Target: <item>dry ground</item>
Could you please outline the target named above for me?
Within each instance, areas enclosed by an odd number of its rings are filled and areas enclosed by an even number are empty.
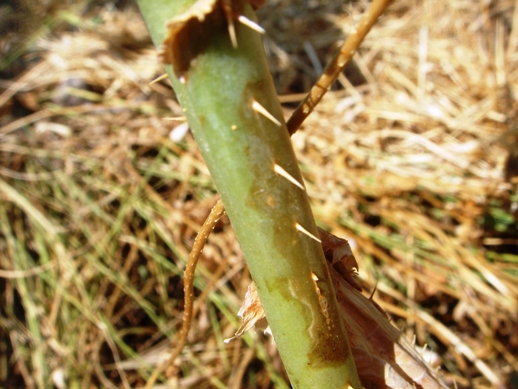
[[[167,344],[179,328],[183,306],[182,269],[196,233],[218,196],[190,133],[182,137],[182,125],[167,119],[182,113],[166,80],[150,86],[149,82],[163,72],[137,9],[130,3],[21,1],[0,6],[0,388],[125,388],[142,386],[157,362],[167,357]],[[318,223],[351,241],[360,260],[361,283],[368,292],[377,287],[375,298],[407,336],[431,350],[449,383],[460,388],[518,387],[518,103],[518,2],[510,0],[481,1],[457,0],[396,0],[364,43],[354,62],[293,139]],[[189,343],[177,364],[182,364],[178,388],[288,388],[275,346],[260,333],[251,333],[227,345],[222,342],[233,334],[238,324],[236,314],[250,278],[227,219],[222,221],[206,247],[196,282],[198,301],[197,314]],[[344,35],[352,29],[367,2],[271,0],[258,16],[267,33],[263,40],[287,118]]]

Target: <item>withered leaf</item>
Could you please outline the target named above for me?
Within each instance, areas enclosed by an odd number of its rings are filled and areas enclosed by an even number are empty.
[[[362,291],[361,286],[356,282],[355,277],[357,275],[359,267],[349,244],[346,239],[339,238],[332,234],[318,227],[319,234],[322,241],[322,247],[326,258],[329,264],[349,282],[353,286],[359,291]]]
[[[227,343],[236,338],[241,336],[250,329],[257,323],[265,318],[265,314],[257,293],[257,289],[253,281],[248,287],[243,304],[238,313],[238,316],[242,318],[242,323],[238,330],[232,338],[227,339],[223,342]],[[265,332],[269,332],[267,329]]]
[[[408,389],[412,388],[429,389],[438,389],[447,388],[438,375],[424,360],[411,344],[406,340],[398,329],[391,324],[387,317],[376,304],[343,279],[334,268],[329,268],[335,286],[342,319],[346,328],[355,363],[363,386],[368,389],[389,388]]]

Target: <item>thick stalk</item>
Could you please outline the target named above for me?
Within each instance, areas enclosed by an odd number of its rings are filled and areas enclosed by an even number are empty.
[[[176,41],[172,50],[183,56],[174,72],[170,65],[166,67],[178,98],[184,109],[191,128],[223,201],[239,242],[244,253],[284,364],[294,388],[361,388],[338,309],[334,291],[320,243],[303,232],[319,237],[305,190],[288,180],[283,172],[287,172],[298,184],[303,182],[264,55],[259,33],[237,22],[237,15],[233,13],[238,47],[233,47],[228,30],[228,12],[226,17],[220,2],[215,2],[213,10],[206,14],[203,22],[191,21],[197,30]],[[167,34],[165,22],[179,14],[186,15],[194,2],[189,0],[140,0],[139,4],[156,46],[160,45]],[[250,5],[233,3],[232,8],[249,19],[256,20]],[[279,123],[272,121],[259,112],[259,105],[265,108]]]

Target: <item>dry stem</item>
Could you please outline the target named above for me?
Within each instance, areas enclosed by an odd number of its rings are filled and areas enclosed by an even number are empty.
[[[181,352],[186,343],[192,320],[194,296],[193,291],[194,276],[196,267],[204,246],[207,240],[217,223],[223,215],[225,211],[222,200],[218,200],[216,204],[211,210],[196,238],[188,259],[185,271],[184,287],[185,305],[182,326],[181,330],[177,338],[177,342],[176,346],[172,351],[170,358],[161,366],[155,369],[152,375],[148,380],[144,389],[152,388],[158,376],[161,372],[166,371],[167,375],[171,376],[174,369],[172,368],[175,360]]]
[[[314,109],[331,86],[351,60],[365,37],[383,12],[392,0],[375,0],[364,14],[355,31],[349,35],[340,49],[332,60],[326,67],[324,71],[310,91],[306,98],[300,104],[287,122],[287,125],[290,135],[296,132],[303,122]]]

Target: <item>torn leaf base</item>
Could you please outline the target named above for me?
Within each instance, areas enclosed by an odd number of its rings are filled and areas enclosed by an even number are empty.
[[[224,17],[222,4],[221,0],[198,0],[186,10],[167,22],[168,34],[159,50],[159,57],[162,63],[172,65],[176,77],[185,79],[192,60],[198,56],[204,50],[207,40],[207,35],[211,33],[212,29],[219,25],[223,27],[226,23]]]
[[[241,336],[255,325],[260,325],[260,322],[266,322],[265,314],[259,298],[255,284],[252,282],[249,286],[242,306],[237,315],[242,318],[242,323],[241,325],[233,337],[224,340],[225,344]],[[272,335],[272,334],[268,325],[264,331],[264,332]]]
[[[322,244],[336,292],[342,319],[347,332],[356,367],[363,387],[367,389],[387,389],[391,388],[404,389],[444,389],[448,388],[434,369],[430,367],[421,354],[403,336],[399,330],[390,323],[386,315],[374,301],[360,293],[361,288],[354,278],[358,270],[358,265],[347,241],[319,229]],[[238,314],[242,319],[242,323],[235,336],[224,341],[227,343],[240,336],[261,321],[266,319],[253,281],[248,289],[242,306]]]
[[[197,0],[194,4],[167,22],[168,33],[159,50],[159,57],[162,63],[171,65],[176,76],[180,79],[186,80],[191,62],[203,51],[215,28],[222,28],[227,30],[235,48],[237,44],[235,34],[234,21],[246,19],[242,14],[243,8],[243,2],[234,0]],[[264,4],[264,0],[249,0],[254,9],[258,9]]]

